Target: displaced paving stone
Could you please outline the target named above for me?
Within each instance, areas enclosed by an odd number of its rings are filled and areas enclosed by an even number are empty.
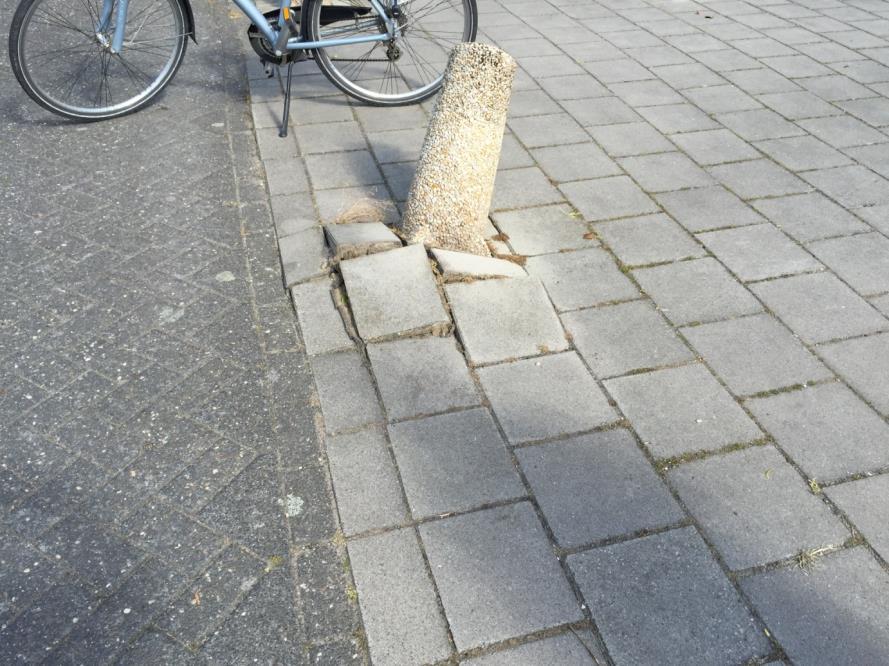
[[[587,181],[579,181],[560,185],[567,198],[580,212],[587,221],[596,221],[657,212],[657,207],[647,194],[641,189],[627,176],[617,176]]]
[[[454,316],[461,341],[472,364],[489,363],[513,358],[536,355],[548,351],[562,351],[568,347],[562,328],[543,287],[535,277],[448,284],[445,288]]]
[[[496,277],[521,277],[526,275],[525,271],[517,264],[509,261],[466,253],[432,248],[431,253],[437,262],[443,278],[446,282],[470,279],[482,279]]]
[[[730,227],[742,226],[762,222],[763,218],[737,197],[721,186],[707,187],[664,193],[656,195],[657,201],[684,227],[689,231],[694,232]]]
[[[617,256],[623,264],[631,266],[657,263],[703,256],[707,251],[666,215],[659,214],[601,223],[595,226],[595,231]]]
[[[369,530],[393,526],[404,522],[408,517],[396,471],[383,432],[375,427],[354,433],[327,438],[326,445],[338,510],[344,533],[349,536]]]
[[[562,321],[571,336],[578,351],[597,376],[601,378],[624,374],[633,371],[694,360],[694,355],[681,341],[647,300],[614,305],[562,314]]]
[[[420,532],[458,651],[487,645],[543,629],[581,620],[583,615],[530,504],[521,503],[423,524]]]
[[[322,231],[319,227],[315,227],[281,238],[278,242],[286,287],[318,277],[327,272],[329,261]]]
[[[354,344],[347,334],[340,314],[334,302],[334,296],[330,279],[326,278],[320,281],[307,282],[292,288],[291,293],[298,317],[302,339],[308,354],[314,355],[351,348]]]
[[[889,238],[878,233],[869,233],[849,237],[824,240],[809,246],[812,252],[855,290],[861,294],[876,294],[889,291]]]
[[[831,378],[833,374],[788,331],[769,315],[764,314],[682,329],[682,333],[698,351],[714,371],[736,395],[747,395],[803,383]]]
[[[445,622],[439,611],[434,588],[428,576],[414,530],[404,529],[348,542],[348,550],[373,664],[403,666],[437,661],[448,657],[450,653]]]
[[[661,266],[634,270],[633,274],[641,286],[652,298],[664,314],[676,325],[709,321],[758,312],[762,309],[750,293],[743,287],[712,258],[703,258]]]
[[[849,482],[829,488],[825,491],[828,496],[847,516],[868,542],[884,560],[889,561],[889,525],[884,519],[885,508],[889,502],[889,474],[881,475]]]
[[[477,409],[389,425],[390,436],[412,513],[416,518],[420,518],[470,509],[490,502],[523,496],[525,492],[510,460],[504,444],[487,410]]]
[[[537,500],[560,546],[572,548],[600,540],[665,526],[682,520],[685,516],[637,446],[632,436],[625,429],[616,429],[520,449],[516,453]]]
[[[885,416],[889,416],[889,332],[878,335],[845,341],[819,347],[818,352],[831,367],[879,411]]]
[[[426,253],[420,244],[341,262],[340,267],[358,332],[366,342],[393,336],[446,331],[451,325],[435,284]]]
[[[609,405],[607,399],[574,351],[561,354],[529,359],[480,369],[478,373],[481,383],[510,442],[515,443],[542,439],[589,430],[617,419],[617,414]]]
[[[528,272],[542,281],[558,311],[572,310],[615,301],[637,298],[640,292],[622,271],[606,251],[596,248],[591,249],[530,257],[526,264]]]
[[[502,233],[506,235],[511,246],[519,255],[529,256],[597,246],[599,241],[588,237],[589,226],[572,213],[571,207],[564,205],[495,213],[492,217]]]
[[[453,338],[426,337],[417,339],[408,339],[368,345],[367,350],[388,417],[392,420],[421,415],[426,415],[479,404],[480,398],[465,363],[463,355],[458,351]]]
[[[788,567],[765,573],[743,580],[741,586],[793,663],[820,664],[849,664],[883,663],[889,660],[889,635],[886,631],[886,618],[889,614],[889,599],[884,593],[889,577],[864,548],[855,548],[819,558],[810,570]]]
[[[761,431],[702,365],[697,364],[607,380],[605,385],[653,455],[658,458],[667,458],[704,450],[714,450],[733,444],[752,441],[762,436]]]
[[[311,362],[325,423],[325,428],[329,433],[382,421],[383,417],[369,373],[364,365],[358,352],[350,351],[316,356],[312,358]]]
[[[334,255],[338,259],[342,260],[398,248],[402,246],[400,239],[385,225],[380,222],[357,222],[353,223],[333,224],[325,225],[326,234]]]
[[[889,320],[882,316],[852,290],[828,272],[806,275],[799,275],[751,285],[751,289],[764,301],[767,306],[805,342],[814,343],[889,329]]]
[[[846,235],[869,230],[867,226],[857,218],[818,192],[796,195],[771,199],[764,199],[753,202],[753,206],[786,233],[798,241],[803,243],[831,236]]]
[[[466,666],[538,666],[542,664],[558,664],[562,666],[595,666],[597,663],[591,655],[584,643],[576,637],[572,631],[558,636],[528,643],[492,654],[467,660],[460,662]]]
[[[740,663],[770,652],[771,648],[762,631],[693,528],[689,527],[588,551],[568,557],[568,563],[615,663],[648,663],[677,664],[700,663]]]
[[[805,482],[772,446],[752,448],[688,463],[669,471],[669,480],[686,506],[723,557],[730,569],[738,570],[789,558],[803,550],[842,544],[850,534],[818,496],[811,493]]]

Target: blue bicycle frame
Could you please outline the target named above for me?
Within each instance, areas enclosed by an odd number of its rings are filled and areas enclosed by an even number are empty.
[[[321,48],[363,43],[389,41],[401,35],[397,21],[387,16],[385,9],[378,0],[369,0],[376,14],[383,19],[387,32],[377,35],[327,39],[315,41],[303,40],[301,36],[289,38],[286,43],[287,51]],[[276,45],[283,29],[283,10],[290,7],[290,0],[281,0],[282,15],[277,28],[271,26],[252,0],[232,0],[264,35],[271,45]],[[129,0],[118,0],[115,31],[111,43],[111,51],[118,54],[123,50]],[[101,42],[110,22],[115,0],[103,0],[103,8],[95,30]],[[330,34],[336,34],[336,29]],[[342,28],[347,31],[351,28]]]

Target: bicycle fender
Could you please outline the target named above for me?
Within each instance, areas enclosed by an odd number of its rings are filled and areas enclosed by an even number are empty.
[[[190,0],[179,0],[180,3],[184,8],[187,33],[196,45],[197,43],[194,16]]]

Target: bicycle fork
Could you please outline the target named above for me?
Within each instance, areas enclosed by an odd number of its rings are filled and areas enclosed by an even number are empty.
[[[113,54],[117,54],[121,52],[124,40],[129,0],[117,0],[117,9],[115,29],[110,42],[106,34],[111,21],[111,17],[114,11],[114,6],[115,0],[103,0],[103,4],[95,30],[97,39],[102,46],[109,49]]]

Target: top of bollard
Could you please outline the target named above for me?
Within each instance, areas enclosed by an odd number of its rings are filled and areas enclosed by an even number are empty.
[[[508,107],[512,84],[517,65],[513,57],[493,45],[476,42],[465,42],[456,45],[452,51],[444,74],[442,90],[438,105],[440,109],[494,122],[503,122]]]

